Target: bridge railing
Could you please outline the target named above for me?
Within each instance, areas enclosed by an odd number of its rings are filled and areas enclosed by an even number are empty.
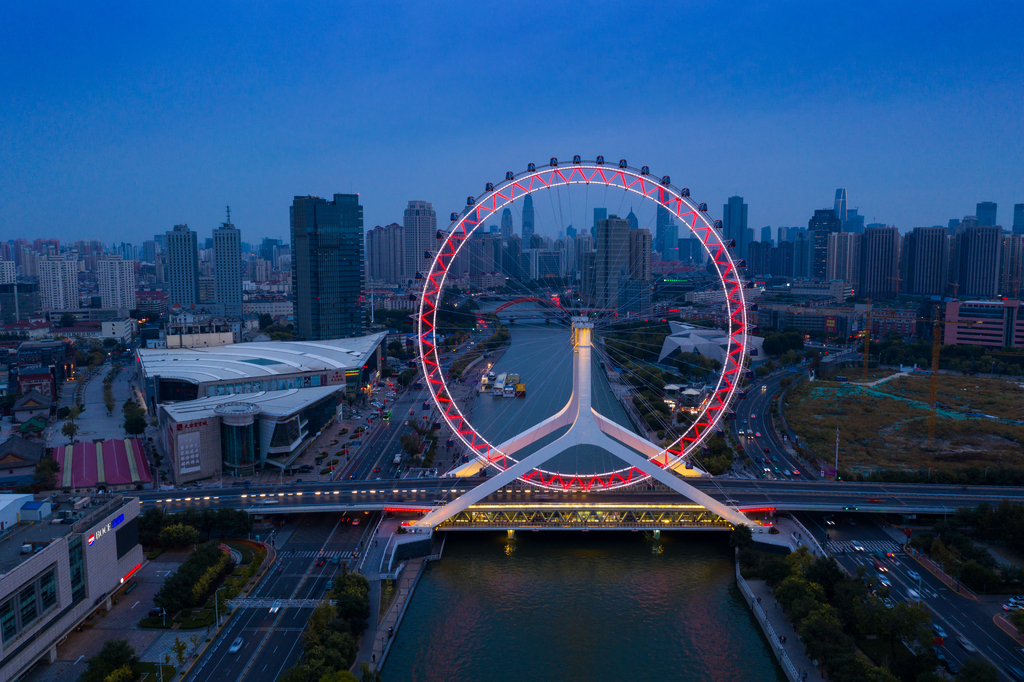
[[[799,673],[781,644],[778,636],[761,606],[741,573],[738,558],[735,562],[735,571],[737,583],[744,597],[760,624],[778,658],[779,662],[790,681],[799,682]]]

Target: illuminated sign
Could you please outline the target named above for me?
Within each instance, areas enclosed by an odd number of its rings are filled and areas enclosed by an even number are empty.
[[[120,579],[120,584],[124,584],[129,578],[141,568],[141,563],[140,563],[130,571],[130,572]]]
[[[207,420],[199,420],[195,421],[177,424],[177,430],[180,431],[205,426],[208,424]]]
[[[124,522],[124,515],[122,514],[113,519],[111,522],[97,529],[87,537],[87,546],[92,546],[95,542],[97,540],[117,526]]]

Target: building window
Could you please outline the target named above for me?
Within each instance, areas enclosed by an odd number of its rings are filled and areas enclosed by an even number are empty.
[[[20,606],[20,620],[22,629],[28,628],[38,615],[36,592],[35,585],[33,584],[21,591],[19,598]]]
[[[15,610],[12,604],[13,600],[8,600],[0,604],[0,633],[5,644],[10,643],[14,638],[17,632],[15,614]]]
[[[77,602],[85,597],[84,560],[81,536],[75,536],[69,542],[69,558],[71,582],[71,593],[73,602]]]
[[[56,585],[54,571],[52,570],[39,581],[41,606],[43,612],[45,612],[55,605],[57,600],[56,591]]]

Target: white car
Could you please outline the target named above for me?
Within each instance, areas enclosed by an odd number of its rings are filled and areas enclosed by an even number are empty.
[[[243,644],[243,640],[242,637],[237,637],[232,643],[229,648],[229,653],[234,654],[238,652],[241,648]]]
[[[917,581],[921,581],[921,577],[916,571],[912,570],[908,570],[907,572],[909,577],[913,580]]]
[[[281,604],[280,600],[274,602],[270,608],[269,613],[273,614],[278,613],[279,610],[281,606]]]
[[[857,541],[853,541],[852,546],[853,549],[858,552],[862,552],[866,550],[864,547],[861,543]]]
[[[879,583],[887,587],[891,587],[891,582],[888,577],[881,573],[878,573],[877,576]]]

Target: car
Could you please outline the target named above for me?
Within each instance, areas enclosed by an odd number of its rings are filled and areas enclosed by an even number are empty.
[[[939,624],[933,623],[932,625],[932,629],[936,637],[942,638],[946,638],[947,634],[945,630]]]
[[[856,520],[851,517],[847,519],[848,525],[852,526],[856,526]]]
[[[755,436],[756,438],[760,438],[761,436],[760,432],[755,432]]]
[[[325,562],[325,558],[320,558],[315,562],[315,566],[323,566]]]
[[[340,556],[336,555],[332,557],[330,561],[332,565],[338,565],[340,561]]]
[[[1005,668],[1007,675],[1012,679],[1019,682],[1024,682],[1024,671],[1017,667],[1012,665],[1007,665]]]
[[[947,659],[940,661],[941,663],[951,675],[955,676],[959,674],[960,670],[956,663],[951,659]]]
[[[786,477],[791,476],[791,471],[787,469],[786,468],[783,472]]]
[[[280,609],[281,605],[281,601],[279,600],[273,603],[269,610],[269,613],[273,614],[277,613]]]
[[[755,420],[756,419],[756,415],[755,414],[751,414],[750,417],[751,420]]]
[[[373,471],[373,473],[380,473],[381,471],[381,467],[375,467]]]
[[[940,664],[944,662],[946,658],[939,646],[933,646],[932,649],[933,652]]]
[[[895,558],[896,556],[895,552],[891,551],[888,551],[884,553],[887,558]]]
[[[793,475],[796,476],[800,476],[800,474],[799,470],[794,469],[793,471]]]
[[[880,584],[887,587],[891,587],[891,582],[888,577],[887,577],[882,573],[878,573],[877,578]]]
[[[853,541],[852,543],[852,547],[854,551],[861,552],[865,551],[865,549],[863,545],[858,541]]]
[[[921,577],[916,571],[912,570],[908,570],[907,573],[908,575],[912,580],[919,581],[921,580]]]
[[[920,600],[920,595],[916,590],[907,588],[907,596],[912,599],[916,600]]]
[[[895,601],[890,597],[885,597],[882,601],[885,607],[889,609],[894,609],[895,605]]]
[[[1005,603],[1002,608],[1006,611],[1019,610],[1023,609],[1021,605],[1013,603]]]
[[[771,451],[772,450],[768,447],[765,447],[764,450],[765,453],[770,453]]]
[[[153,618],[157,618],[162,617],[164,613],[163,609],[159,608],[155,608],[148,611],[148,617]]]
[[[334,581],[332,580],[328,580],[326,584],[326,589],[329,590],[333,589],[334,585]]]
[[[972,654],[978,653],[977,649],[970,641],[963,637],[959,637],[957,641],[960,647],[966,652]]]
[[[835,517],[831,515],[824,517],[824,520],[826,524],[832,526],[836,525]]]
[[[229,653],[233,654],[238,652],[242,648],[243,642],[242,637],[237,637],[232,643],[229,648]]]
[[[359,525],[360,521],[359,519],[355,518],[353,518],[351,523],[353,524],[351,525]]]

